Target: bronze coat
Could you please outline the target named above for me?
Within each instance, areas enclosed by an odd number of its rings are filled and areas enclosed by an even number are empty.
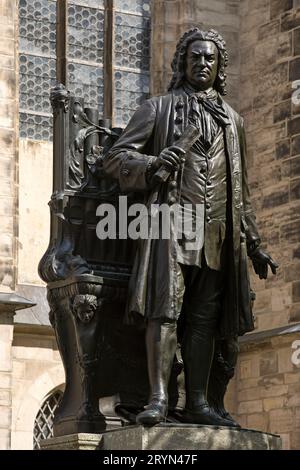
[[[222,313],[219,326],[219,334],[223,337],[242,334],[253,329],[253,321],[251,307],[249,278],[247,260],[246,242],[259,240],[255,217],[251,205],[247,178],[246,155],[246,146],[243,120],[227,103],[223,102],[231,124],[224,129],[224,138],[230,176],[229,187],[229,207],[227,224],[230,232],[226,270],[226,282],[222,307]],[[171,145],[187,125],[188,107],[188,96],[183,89],[178,89],[166,95],[149,99],[135,113],[124,132],[105,158],[104,167],[106,173],[117,179],[123,192],[144,191],[149,205],[153,203],[171,202],[170,197],[176,197],[178,189],[170,188],[165,183],[152,191],[148,186],[146,175],[149,164],[164,148]],[[135,312],[148,318],[157,318],[178,319],[178,294],[179,290],[178,269],[174,239],[168,240],[139,240],[137,252],[129,287],[128,313]]]

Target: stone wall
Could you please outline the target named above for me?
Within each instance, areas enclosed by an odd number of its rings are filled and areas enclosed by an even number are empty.
[[[15,0],[1,0],[0,3],[0,175],[1,179],[0,190],[0,291],[6,291],[13,290],[15,285],[15,260],[16,212],[17,190],[16,165],[17,145],[17,130],[18,124],[17,101],[16,62],[16,23],[17,19],[16,14],[16,4]]]
[[[300,337],[297,333],[271,337],[267,339],[241,345],[241,351],[235,381],[231,386],[228,404],[242,427],[278,434],[282,437],[284,449],[300,449]],[[230,399],[233,389],[235,393],[235,400]]]
[[[34,422],[39,409],[47,396],[54,389],[64,384],[65,377],[63,368],[53,332],[51,328],[46,329],[41,332],[41,329],[35,331],[20,326],[15,328],[15,333],[12,348],[12,408],[11,431],[11,448],[19,450],[29,450],[33,448],[33,434]]]
[[[240,75],[240,112],[245,119],[248,141],[248,162],[253,204],[256,210],[261,236],[265,246],[274,256],[281,266],[277,276],[264,281],[253,277],[253,287],[257,294],[255,309],[258,329],[263,330],[280,326],[300,319],[300,243],[300,107],[292,103],[292,83],[300,77],[300,51],[299,47],[300,13],[299,2],[290,0],[241,0],[240,54],[241,58]]]

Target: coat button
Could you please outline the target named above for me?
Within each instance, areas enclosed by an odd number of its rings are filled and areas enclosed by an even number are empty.
[[[211,222],[211,218],[208,216],[206,219],[207,223],[210,223]]]
[[[176,139],[180,139],[178,138],[182,136],[180,135],[182,135],[180,131],[176,130],[174,133],[175,140]]]
[[[170,181],[169,186],[172,188],[176,188],[177,186],[177,182],[175,180],[171,180],[173,181]]]
[[[178,101],[175,106],[176,110],[181,109],[182,109],[184,105],[182,101]]]
[[[168,204],[172,204],[176,203],[176,198],[172,196],[173,197],[170,197],[168,201],[170,203]]]
[[[177,116],[175,120],[176,125],[177,124],[181,124],[183,122],[183,118],[181,116]]]
[[[130,172],[129,171],[127,168],[123,168],[121,171],[121,174],[125,176],[128,176]]]
[[[209,202],[206,203],[206,208],[209,209],[211,208],[211,203]]]
[[[211,180],[207,180],[206,184],[208,185],[206,186],[211,186],[212,183]]]

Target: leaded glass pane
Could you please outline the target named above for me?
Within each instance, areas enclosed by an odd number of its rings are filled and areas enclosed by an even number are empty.
[[[115,7],[117,11],[124,11],[132,13],[139,14],[145,16],[150,16],[151,12],[151,0],[115,0]]]
[[[54,416],[55,412],[58,407],[62,397],[63,393],[61,390],[57,390],[49,396],[44,402],[41,407],[36,417],[34,425],[33,436],[33,447],[35,450],[40,449],[40,441],[48,438],[53,437],[53,426]]]
[[[127,0],[123,2],[116,0],[115,29],[115,39],[114,43],[115,51],[115,125],[119,127],[124,127],[128,122],[133,113],[139,106],[149,95],[150,44],[151,25],[150,22],[150,0]]]
[[[56,69],[55,54],[56,56],[56,1],[50,0],[20,0],[19,5],[19,35],[20,41],[19,52],[20,92],[19,96],[20,108],[20,137],[38,140],[51,140],[52,136],[52,124],[51,109],[49,100],[50,90],[55,83]]]
[[[104,12],[103,1],[81,1],[75,0],[69,3],[68,10],[68,58],[69,62],[68,69],[68,89],[77,96],[84,98],[86,106],[97,107],[101,113],[103,110],[103,59],[104,37]]]

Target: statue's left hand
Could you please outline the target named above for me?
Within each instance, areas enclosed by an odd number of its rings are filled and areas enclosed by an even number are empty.
[[[258,247],[251,256],[251,258],[255,272],[259,277],[261,279],[267,279],[268,273],[268,266],[270,266],[271,270],[274,275],[276,275],[276,270],[279,266],[272,258],[271,256],[262,250],[262,248]]]

